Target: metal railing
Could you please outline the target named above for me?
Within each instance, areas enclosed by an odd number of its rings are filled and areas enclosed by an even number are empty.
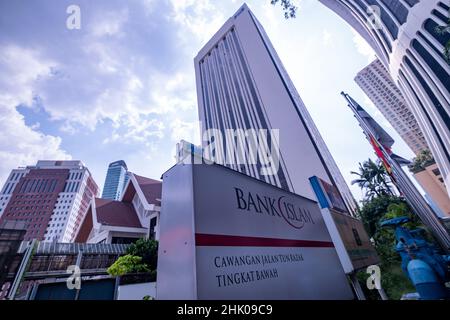
[[[81,251],[84,254],[108,254],[119,255],[125,253],[127,248],[128,248],[129,244],[107,244],[99,243],[101,244],[81,243],[62,243],[40,242],[36,248],[35,255],[66,255],[77,254]],[[28,246],[23,244],[19,250],[19,253],[23,253]]]

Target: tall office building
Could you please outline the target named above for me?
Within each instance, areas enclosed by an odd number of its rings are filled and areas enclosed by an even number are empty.
[[[43,241],[73,242],[75,233],[82,221],[92,198],[98,194],[98,188],[91,174],[81,161],[38,161],[36,165],[12,170],[0,194],[0,224],[10,221],[21,221],[25,223],[26,231],[25,240],[37,239]]]
[[[393,81],[389,73],[380,61],[376,59],[356,75],[355,81],[371,100],[378,109],[416,155],[422,150],[429,149],[419,126],[400,91]]]
[[[242,163],[235,158],[229,158],[224,164],[235,170],[311,199],[315,197],[308,178],[315,175],[336,186],[350,211],[354,211],[356,204],[350,191],[317,129],[264,30],[248,7],[244,4],[220,29],[200,51],[195,59],[197,93],[202,133],[209,129],[218,129],[224,134],[227,129],[279,129],[279,138],[271,141],[272,147],[279,147],[280,153],[279,170],[273,175],[263,175],[261,169],[264,164],[260,161],[254,164]],[[224,153],[232,147],[232,143],[225,142]]]
[[[351,25],[368,43],[374,50],[380,60],[389,72],[401,91],[416,119],[435,158],[446,185],[447,190],[450,194],[450,67],[445,60],[443,53],[444,47],[450,39],[450,33],[438,34],[435,27],[447,25],[449,17],[449,9],[448,1],[426,0],[319,0],[325,5],[334,11]]]
[[[103,189],[102,198],[105,199],[119,200],[127,183],[129,179],[128,169],[126,164],[123,160],[119,160],[109,164],[104,186]]]

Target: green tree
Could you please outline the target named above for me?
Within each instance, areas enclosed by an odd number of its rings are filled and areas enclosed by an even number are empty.
[[[430,150],[426,149],[424,149],[416,156],[408,167],[411,172],[416,173],[425,170],[426,167],[430,165],[435,163],[434,157],[433,156]]]
[[[358,212],[359,219],[361,219],[370,238],[373,238],[379,228],[379,223],[384,217],[388,211],[391,204],[406,203],[402,198],[396,196],[388,195],[383,195],[369,199],[362,200],[362,205]]]
[[[129,246],[126,253],[134,256],[138,256],[142,258],[142,262],[146,264],[152,270],[157,270],[158,248],[158,241],[151,239],[139,239],[134,243]]]
[[[413,213],[411,208],[403,198],[391,195],[381,195],[371,198],[367,198],[362,201],[362,205],[359,210],[358,214],[363,223],[368,234],[371,239],[380,258],[380,264],[382,285],[390,299],[399,299],[405,293],[414,292],[415,288],[400,268],[401,260],[399,255],[395,250],[396,241],[395,236],[394,229],[390,228],[382,228],[380,224],[383,220],[404,216],[408,216],[411,221],[404,226],[411,229],[422,228],[425,232],[424,236],[429,240],[433,240],[430,235],[426,230],[417,216]],[[358,274],[358,278],[364,283],[367,278],[367,274],[362,271]],[[372,292],[366,292],[367,296],[373,299],[378,299]]]
[[[411,209],[404,199],[400,197],[389,195],[382,195],[369,199],[365,199],[358,213],[362,221],[369,236],[372,240],[380,260],[381,277],[382,285],[390,299],[400,299],[403,294],[416,291],[414,287],[403,273],[400,266],[401,262],[401,258],[395,250],[396,239],[395,238],[394,230],[390,228],[381,228],[380,223],[384,220],[401,216],[408,216],[412,218],[414,222],[408,227],[414,227],[418,225],[416,216],[412,214]],[[365,282],[367,275],[363,270],[357,275],[361,282]],[[371,292],[366,292],[367,296],[372,299],[379,298]]]
[[[295,18],[296,16],[297,7],[295,6],[291,0],[271,0],[271,4],[274,5],[275,5],[279,2],[283,10],[285,18],[287,19],[291,18]]]
[[[350,183],[357,184],[361,189],[365,191],[365,198],[372,199],[377,196],[388,195],[393,195],[392,189],[389,176],[386,171],[383,165],[380,161],[375,162],[370,159],[364,162],[359,164],[358,172],[352,171],[350,172],[359,178],[354,180]]]
[[[112,276],[121,276],[129,273],[133,273],[150,272],[151,270],[147,264],[143,263],[142,257],[127,254],[118,258],[107,270],[108,274]]]
[[[126,274],[139,273],[148,273],[152,279],[156,279],[157,260],[158,250],[158,242],[151,239],[139,239],[128,247],[126,251],[126,255],[119,257],[107,270],[108,273],[113,276],[122,276]]]

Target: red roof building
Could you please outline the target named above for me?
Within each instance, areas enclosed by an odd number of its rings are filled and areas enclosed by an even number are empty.
[[[130,243],[139,238],[159,238],[159,217],[161,201],[162,182],[130,173],[130,178],[124,190],[122,197],[119,201],[97,198],[92,201],[88,209],[83,222],[78,230],[77,236],[75,242],[102,243]]]

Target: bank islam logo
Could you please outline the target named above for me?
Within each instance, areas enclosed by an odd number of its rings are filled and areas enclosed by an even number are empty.
[[[238,209],[255,213],[277,217],[284,220],[287,224],[296,229],[302,229],[307,224],[315,224],[314,220],[309,210],[303,207],[296,206],[292,203],[287,201],[287,197],[283,195],[277,198],[273,198],[268,196],[262,196],[256,193],[246,192],[239,188],[235,187],[235,191],[237,206]]]

